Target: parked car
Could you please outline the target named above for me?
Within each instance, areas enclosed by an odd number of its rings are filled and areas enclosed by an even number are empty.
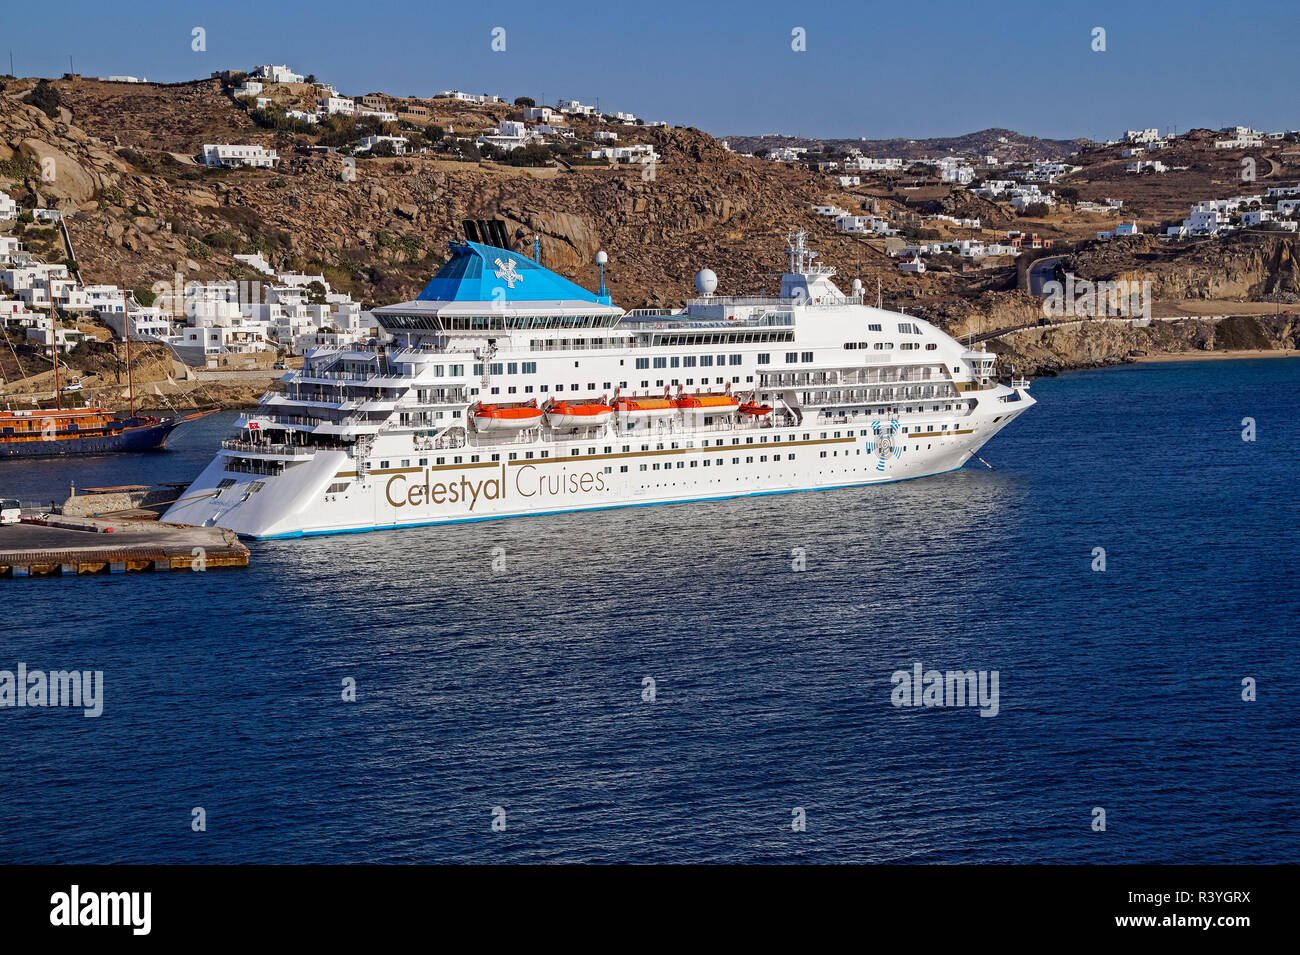
[[[19,523],[21,519],[20,501],[13,499],[0,499],[0,525],[4,524]]]

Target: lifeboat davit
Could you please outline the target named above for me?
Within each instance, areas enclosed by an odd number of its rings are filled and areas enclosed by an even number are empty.
[[[739,410],[739,414],[758,417],[772,414],[773,409],[770,404],[760,404],[754,401],[750,401],[740,405]]]
[[[497,405],[480,403],[472,414],[476,430],[481,433],[517,431],[540,423],[543,413],[534,403],[519,405]]]
[[[617,398],[615,404],[615,410],[628,421],[648,420],[672,415],[676,413],[677,407],[674,401],[668,397],[656,398],[646,397],[642,398]]]
[[[598,401],[554,401],[547,405],[546,411],[548,423],[553,430],[572,430],[603,425],[614,416],[614,407],[606,403],[603,397]]]
[[[675,402],[677,407],[682,410],[683,414],[690,419],[699,420],[707,416],[730,414],[736,412],[739,406],[739,401],[729,394],[698,394],[694,395],[680,395]]]

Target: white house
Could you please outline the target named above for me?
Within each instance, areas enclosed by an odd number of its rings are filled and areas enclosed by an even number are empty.
[[[1127,130],[1125,133],[1125,140],[1130,143],[1148,143],[1161,138],[1158,128],[1150,128],[1142,130]]]
[[[598,130],[593,135],[593,139],[598,142],[613,142],[618,140],[618,133],[608,130]]]
[[[21,249],[21,242],[16,236],[0,235],[0,264],[9,264],[13,258]]]
[[[409,148],[409,142],[406,137],[398,136],[376,135],[363,137],[354,152],[364,152],[371,151],[373,147],[381,143],[391,143],[396,155],[403,155],[407,153]]]
[[[1139,160],[1126,165],[1125,172],[1131,174],[1141,174],[1150,172],[1155,173],[1163,173],[1168,171],[1168,167],[1163,163],[1157,160]]]
[[[533,107],[524,107],[524,113],[525,119],[546,123],[551,123],[555,121],[559,121],[556,112],[549,107],[545,106],[535,106]]]
[[[88,285],[83,289],[92,310],[101,318],[113,313],[120,313],[126,310],[125,292],[116,285]]]
[[[110,327],[117,338],[124,341],[128,316],[130,323],[130,332],[132,341],[151,341],[166,343],[177,334],[170,317],[154,306],[146,307],[132,304],[127,313],[117,312],[103,316],[105,322]]]
[[[651,144],[635,144],[626,146],[598,148],[589,152],[589,158],[596,159],[604,158],[616,163],[639,164],[647,164],[657,162],[661,157],[654,150]]]
[[[306,80],[303,75],[292,72],[286,65],[274,65],[268,64],[256,66],[250,75],[256,79],[264,80],[270,83],[302,83]]]
[[[330,115],[338,114],[355,115],[356,106],[355,101],[347,97],[331,96],[321,96],[316,99],[318,110]]]
[[[861,185],[861,176],[841,175],[837,177],[838,184],[843,188]]]
[[[17,218],[19,214],[19,208],[17,202],[4,192],[0,191],[0,221],[8,220]]]
[[[243,84],[234,89],[234,95],[238,97],[249,96],[256,96],[262,93],[265,87],[263,83],[255,81],[246,80]]]
[[[271,168],[278,158],[276,151],[252,145],[204,144],[204,163],[211,167],[223,167],[228,168],[240,166]]]
[[[383,122],[397,123],[398,119],[397,114],[391,111],[367,109],[357,109],[354,115],[361,116],[371,116],[377,118]]]
[[[561,100],[557,103],[557,107],[561,113],[569,115],[592,116],[596,115],[598,111],[594,106],[585,105],[576,100]]]

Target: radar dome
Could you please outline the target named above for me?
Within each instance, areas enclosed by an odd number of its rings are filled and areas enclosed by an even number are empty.
[[[861,280],[855,277],[851,285],[852,291],[855,293],[861,293],[863,289],[863,284]]]
[[[695,278],[695,284],[698,291],[703,295],[710,295],[717,289],[717,277],[713,271],[707,268],[699,271]]]
[[[602,266],[608,263],[608,258],[607,253],[602,250],[597,252],[596,257],[596,263]]]

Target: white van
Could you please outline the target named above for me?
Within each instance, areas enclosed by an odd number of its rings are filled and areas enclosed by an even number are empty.
[[[20,523],[21,518],[20,501],[12,499],[0,499],[0,524]]]

